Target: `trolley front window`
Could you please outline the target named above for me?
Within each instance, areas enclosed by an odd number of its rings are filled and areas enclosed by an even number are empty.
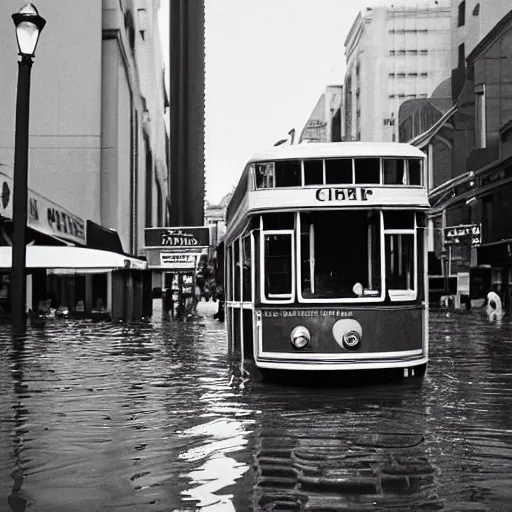
[[[325,300],[371,301],[384,299],[382,287],[381,242],[380,212],[352,210],[335,211],[300,213],[299,217],[300,233],[300,288],[302,299],[306,301]]]

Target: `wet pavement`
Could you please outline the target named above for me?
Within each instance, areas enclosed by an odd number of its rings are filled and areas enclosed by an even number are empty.
[[[278,511],[411,510],[493,511],[512,510],[512,319],[489,323],[481,312],[446,315],[440,311],[431,315],[431,363],[423,383],[415,379],[342,382],[337,385],[267,383],[241,377],[228,360],[224,327],[209,317],[175,324],[155,318],[153,323],[131,326],[58,320],[42,329],[31,329],[23,346],[12,346],[8,327],[0,326],[0,511],[68,512],[147,511]]]

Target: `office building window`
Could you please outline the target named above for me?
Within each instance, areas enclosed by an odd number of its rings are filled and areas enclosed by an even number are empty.
[[[464,0],[459,4],[458,9],[458,26],[460,27],[465,25],[465,18],[466,4],[465,0]]]
[[[465,47],[464,43],[458,46],[458,68],[465,67]]]

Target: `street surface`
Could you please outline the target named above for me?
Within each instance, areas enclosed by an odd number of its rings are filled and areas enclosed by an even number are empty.
[[[228,361],[224,325],[212,320],[214,310],[201,305],[205,317],[186,322],[169,322],[158,312],[152,324],[131,326],[59,320],[41,329],[30,328],[23,346],[12,346],[9,326],[0,326],[0,390],[2,394],[0,424],[0,511],[62,512],[275,511],[405,510],[502,511],[512,510],[512,318],[491,324],[483,312],[431,313],[431,364],[422,385],[416,379],[342,382],[338,385],[268,383],[242,377]]]

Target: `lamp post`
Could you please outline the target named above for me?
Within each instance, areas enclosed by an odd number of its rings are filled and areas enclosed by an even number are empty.
[[[13,223],[11,277],[11,306],[13,335],[22,334],[26,327],[25,315],[26,293],[26,237],[27,215],[28,179],[29,104],[30,90],[30,76],[33,59],[40,34],[46,23],[32,3],[27,3],[16,13],[12,15],[16,30],[16,35],[20,58],[18,62],[18,73],[15,140],[13,191]]]

